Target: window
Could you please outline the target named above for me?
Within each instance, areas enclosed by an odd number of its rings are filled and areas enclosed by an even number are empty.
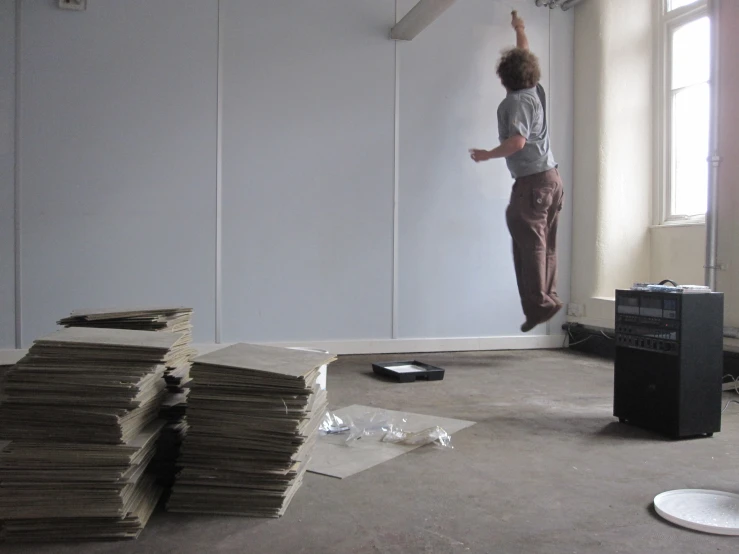
[[[660,202],[659,223],[672,223],[682,221],[703,221],[707,206],[710,108],[711,27],[706,0],[666,0],[661,4],[658,58],[661,80],[657,89],[660,96],[657,100],[658,114],[657,130],[660,159],[658,181]]]
[[[696,3],[699,0],[667,0],[667,10],[670,11],[681,8],[688,5]]]

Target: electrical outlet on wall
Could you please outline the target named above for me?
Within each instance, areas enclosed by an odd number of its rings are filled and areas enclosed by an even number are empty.
[[[569,302],[567,310],[567,315],[574,317],[584,317],[585,311],[584,305],[580,304],[570,303]]]
[[[87,0],[59,0],[59,7],[62,9],[75,10],[79,11],[86,10],[87,4]]]

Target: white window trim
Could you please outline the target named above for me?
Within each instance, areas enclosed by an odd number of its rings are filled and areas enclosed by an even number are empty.
[[[654,19],[656,23],[655,42],[655,49],[654,124],[654,150],[656,154],[654,168],[654,225],[705,225],[705,215],[687,216],[670,215],[670,203],[672,198],[670,188],[671,103],[668,85],[671,81],[671,59],[668,44],[671,34],[671,29],[704,16],[710,16],[709,0],[700,0],[690,5],[667,12],[667,0],[654,1],[655,9]],[[708,86],[715,86],[710,81]]]

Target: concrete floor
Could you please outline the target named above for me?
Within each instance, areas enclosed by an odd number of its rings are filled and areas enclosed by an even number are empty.
[[[478,421],[476,425],[453,436],[453,451],[425,447],[344,480],[309,474],[285,517],[279,520],[251,520],[237,518],[156,514],[137,542],[111,544],[0,546],[2,553],[248,553],[457,553],[657,553],[736,552],[738,539],[695,533],[669,525],[653,514],[649,504],[657,493],[678,488],[713,488],[739,492],[739,405],[732,404],[724,415],[723,432],[709,439],[673,442],[615,423],[611,415],[612,366],[608,362],[560,351],[509,352],[424,355],[414,357],[448,368],[444,382],[397,385],[374,378],[369,361],[401,357],[343,358],[329,369],[330,402],[336,407],[357,403]]]

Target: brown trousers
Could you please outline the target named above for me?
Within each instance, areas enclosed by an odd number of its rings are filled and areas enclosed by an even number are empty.
[[[520,298],[527,322],[537,324],[548,320],[557,305],[562,305],[556,293],[557,268],[556,247],[556,239],[559,214],[563,205],[563,190],[561,178],[557,169],[551,170],[517,179],[514,184],[509,205],[506,212],[507,225],[513,240],[513,257]]]

